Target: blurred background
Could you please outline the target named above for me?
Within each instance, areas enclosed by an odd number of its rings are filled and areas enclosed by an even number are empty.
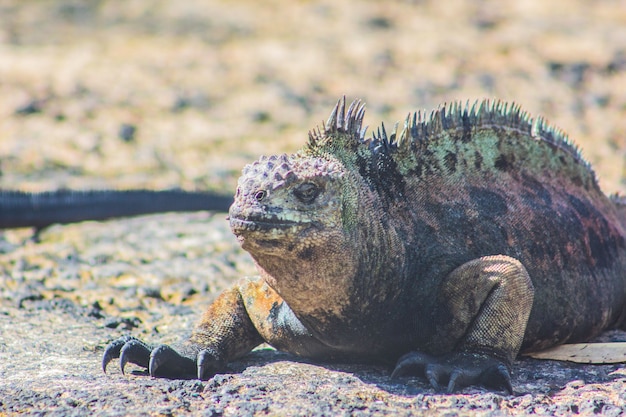
[[[488,98],[512,101],[566,131],[595,168],[604,191],[626,193],[626,1],[622,0],[361,0],[281,1],[223,0],[0,0],[0,188],[40,191],[64,188],[179,188],[233,193],[242,168],[262,155],[295,151],[306,143],[308,131],[324,121],[340,96],[363,99],[368,107],[365,123],[372,129],[384,122],[390,127],[413,110],[436,108],[440,103]],[[332,412],[358,413],[366,405],[377,411],[389,403],[394,415],[437,407],[457,415],[460,407],[479,413],[533,413],[612,412],[604,404],[622,405],[623,385],[618,371],[559,366],[517,372],[516,389],[532,394],[501,401],[490,394],[474,398],[443,396],[433,401],[412,395],[425,389],[425,383],[389,384],[387,370],[354,368],[358,378],[303,364],[284,362],[220,379],[206,388],[147,378],[135,378],[130,384],[109,366],[110,377],[102,374],[99,363],[105,344],[126,332],[157,343],[176,343],[219,292],[243,276],[255,274],[254,264],[231,234],[224,215],[203,212],[53,226],[34,236],[31,229],[0,231],[0,412],[56,410],[58,415],[97,414],[175,414],[172,410],[207,415],[229,415],[228,410],[281,410],[282,404],[326,408],[326,396],[334,397]]]
[[[415,109],[432,109],[444,102],[495,98],[516,102],[533,115],[541,115],[567,132],[595,168],[606,192],[626,191],[624,160],[626,151],[626,2],[615,0],[558,0],[480,1],[442,0],[384,1],[224,1],[0,0],[0,187],[35,191],[61,188],[140,187],[233,190],[242,167],[263,154],[295,151],[306,142],[307,132],[325,119],[340,95],[367,101],[366,123],[375,128],[382,120],[389,126]]]

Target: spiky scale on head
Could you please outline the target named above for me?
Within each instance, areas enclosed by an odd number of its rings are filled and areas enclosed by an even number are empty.
[[[338,151],[348,149],[354,149],[361,144],[365,143],[365,135],[368,127],[363,128],[362,124],[365,113],[365,104],[358,100],[353,101],[346,111],[345,96],[338,101],[330,115],[322,130],[319,127],[309,132],[309,141],[307,146],[303,151],[315,154],[319,151],[328,147]]]
[[[353,101],[346,110],[345,96],[338,101],[324,126],[324,130],[323,135],[319,132],[309,132],[310,141],[309,146],[312,147],[319,145],[320,141],[323,141],[331,136],[347,134],[357,142],[362,142],[365,135],[366,128],[362,130],[362,124],[365,112],[365,104],[358,100]]]

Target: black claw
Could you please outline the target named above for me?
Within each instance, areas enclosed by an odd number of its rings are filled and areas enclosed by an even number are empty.
[[[391,380],[392,379],[396,379],[399,377],[404,375],[404,368],[402,368],[398,363],[390,375]]]
[[[108,345],[104,352],[102,360],[102,370],[106,375],[106,368],[109,363],[115,358],[119,358],[119,352],[124,343],[118,343],[120,340],[116,340]]]
[[[209,352],[205,350],[198,353],[197,360],[197,377],[199,380],[203,380],[203,378],[208,369],[211,358]]]
[[[463,385],[461,384],[456,383],[461,381],[458,380],[462,379],[462,374],[461,372],[457,370],[450,375],[450,377],[447,388],[447,392],[449,393],[453,393],[457,387],[457,385]]]
[[[451,393],[458,389],[471,385],[480,385],[497,390],[504,390],[510,394],[513,394],[510,372],[504,362],[492,356],[480,353],[462,352],[452,353],[439,357],[435,357],[419,352],[410,352],[400,358],[390,377],[394,378],[405,375],[424,376],[435,390],[440,391],[442,383],[447,383],[447,392]]]
[[[160,345],[153,350],[150,355],[149,364],[149,372],[150,376],[155,377],[157,371],[161,365],[171,358],[172,350],[166,345]]]
[[[505,391],[510,395],[513,395],[513,390],[512,386],[510,373],[506,366],[501,364],[485,370],[481,376],[481,381],[483,385],[497,389],[501,389]]]
[[[392,379],[407,375],[424,375],[426,365],[435,361],[433,357],[427,354],[420,352],[412,351],[402,356],[398,361],[394,370],[391,375]]]
[[[212,350],[204,349],[198,353],[196,363],[197,361],[197,378],[201,380],[207,379],[214,375],[219,371],[225,367],[225,363],[217,357],[217,355]]]
[[[182,356],[172,348],[166,345],[160,345],[153,350],[149,358],[149,363],[147,366],[152,377],[161,376],[184,377],[195,376],[197,369],[195,361],[189,358]]]
[[[455,380],[451,378],[446,389],[446,392],[449,394],[455,393],[454,392],[456,388],[456,382]]]
[[[148,366],[151,348],[138,339],[132,338],[125,343],[121,349],[119,357],[120,359],[120,367],[123,375],[126,364],[130,362],[145,368],[149,367]]]
[[[120,352],[124,345],[130,340],[137,340],[130,336],[123,336],[111,342],[106,348],[103,355],[102,364],[102,368],[104,373],[106,373],[106,368],[109,363],[114,359],[120,357]]]
[[[215,359],[215,355],[208,355],[201,368],[196,366],[196,359],[182,355],[167,345],[161,345],[155,348],[131,336],[124,336],[110,343],[106,348],[103,355],[102,364],[102,368],[105,373],[108,365],[114,358],[119,358],[120,367],[123,375],[125,372],[125,367],[129,362],[148,369],[150,376],[162,376],[174,378],[184,378],[195,377],[196,373],[201,370],[205,375],[209,369],[216,369],[220,362]]]
[[[438,369],[434,366],[431,365],[426,367],[425,375],[429,383],[435,390],[436,391],[441,391],[441,387],[439,383],[439,379],[440,377]]]

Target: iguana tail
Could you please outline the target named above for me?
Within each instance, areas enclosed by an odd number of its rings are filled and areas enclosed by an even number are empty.
[[[214,193],[190,192],[179,190],[113,190],[91,191],[73,191],[67,190],[36,193],[29,193],[18,191],[2,190],[0,194],[0,229],[8,228],[33,227],[40,229],[56,223],[71,223],[89,220],[101,220],[110,218],[131,216],[154,213],[181,211],[200,211],[209,210],[226,212],[233,201],[233,197]]]

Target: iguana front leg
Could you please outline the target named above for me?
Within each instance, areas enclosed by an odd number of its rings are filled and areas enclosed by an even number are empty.
[[[243,302],[240,285],[226,290],[209,306],[189,339],[176,350],[167,345],[153,346],[131,337],[123,337],[110,343],[104,353],[102,364],[104,371],[112,359],[119,357],[123,373],[125,364],[129,362],[148,368],[151,376],[181,377],[197,377],[201,379],[212,375],[223,368],[228,361],[244,354],[263,342],[263,340],[250,320]]]
[[[325,356],[331,350],[315,339],[296,317],[280,296],[261,279],[244,280],[234,287],[223,292],[207,310],[189,339],[176,350],[167,345],[153,346],[132,337],[125,336],[110,343],[104,352],[102,364],[104,371],[110,361],[119,357],[122,373],[125,365],[129,362],[148,368],[151,376],[160,376],[176,378],[196,377],[200,379],[205,379],[224,369],[227,362],[242,356],[264,341],[279,349],[306,356]]]
[[[420,374],[425,376],[436,389],[445,382],[449,392],[467,385],[483,385],[512,392],[510,377],[510,367],[520,348],[533,301],[534,288],[526,270],[520,262],[508,256],[499,255],[484,257],[467,262],[453,271],[442,283],[438,296],[439,309],[433,315],[442,321],[437,324],[437,341],[432,346],[445,352],[451,341],[457,341],[452,347],[452,351],[442,356],[433,356],[418,352],[411,352],[400,358],[392,375]]]

